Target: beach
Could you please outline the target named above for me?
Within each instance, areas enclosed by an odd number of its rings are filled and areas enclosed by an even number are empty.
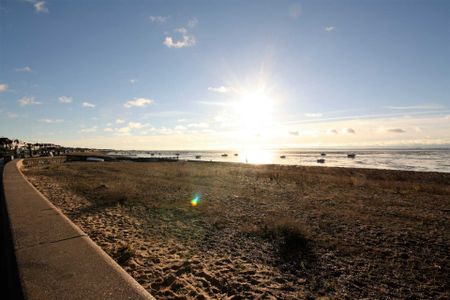
[[[37,158],[24,160],[24,173],[32,184],[88,235],[156,298],[177,299],[234,299],[257,298],[268,299],[329,298],[419,298],[448,299],[450,295],[448,276],[450,270],[450,173],[425,172],[300,166],[260,165],[214,162],[168,162],[156,163],[114,162],[65,162],[60,158]]]

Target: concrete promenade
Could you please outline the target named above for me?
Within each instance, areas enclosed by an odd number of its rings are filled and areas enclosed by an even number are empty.
[[[17,262],[17,267],[24,296],[28,299],[155,299],[88,237],[28,182],[20,171],[21,161],[13,161],[5,165],[3,176],[3,182],[7,213],[9,217],[13,246]]]

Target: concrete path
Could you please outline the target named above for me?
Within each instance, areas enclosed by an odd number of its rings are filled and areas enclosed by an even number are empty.
[[[3,181],[7,212],[9,217],[18,269],[24,295],[29,299],[155,299],[88,237],[28,182],[20,171],[21,161],[13,161],[6,165],[3,174]]]

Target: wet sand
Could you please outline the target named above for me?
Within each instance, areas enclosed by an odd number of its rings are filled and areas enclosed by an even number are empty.
[[[314,298],[325,296],[332,298],[449,298],[450,250],[450,174],[353,169],[283,166],[262,166],[220,163],[126,163],[114,162],[92,163],[64,163],[57,159],[34,159],[25,162],[24,172],[28,179],[156,298],[179,299],[239,299],[243,298],[282,299]],[[190,200],[197,194],[201,195],[199,204],[193,207]]]

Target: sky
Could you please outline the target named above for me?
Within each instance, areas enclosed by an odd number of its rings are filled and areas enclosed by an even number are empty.
[[[32,142],[51,142],[63,145],[100,148],[161,150],[178,149],[233,149],[253,147],[275,148],[404,147],[450,147],[450,1],[249,1],[112,1],[1,0],[0,5],[0,135]]]

